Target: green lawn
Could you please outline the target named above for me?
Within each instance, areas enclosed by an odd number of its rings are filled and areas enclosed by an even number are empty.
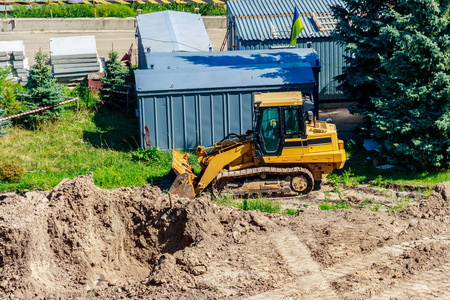
[[[107,189],[130,186],[141,186],[147,183],[154,183],[157,178],[167,174],[171,168],[171,151],[163,152],[159,161],[144,162],[134,160],[133,156],[138,146],[138,119],[132,114],[103,109],[96,111],[83,109],[77,114],[72,104],[65,112],[64,117],[57,121],[44,124],[35,129],[26,129],[19,127],[12,128],[7,136],[0,138],[0,162],[10,162],[21,164],[27,171],[18,183],[0,182],[0,191],[10,190],[37,189],[51,189],[63,179],[94,172],[94,181],[99,187]],[[353,179],[364,182],[381,178],[385,181],[402,184],[430,186],[442,181],[450,181],[450,171],[434,172],[412,172],[393,169],[381,170],[374,168],[371,161],[365,161],[368,154],[359,148],[358,150],[348,150],[349,158],[343,170],[336,170],[332,176],[339,176],[343,178],[344,172]],[[196,162],[194,154],[189,161]],[[200,168],[196,163],[196,172]]]
[[[138,121],[135,116],[122,113],[104,110],[97,112],[83,110],[78,113],[70,110],[65,112],[65,116],[58,121],[45,124],[34,130],[25,129],[15,126],[6,137],[0,138],[1,148],[0,162],[12,162],[22,165],[27,171],[23,178],[17,183],[0,182],[0,190],[25,189],[35,188],[42,189],[50,189],[65,178],[71,178],[93,171],[95,183],[102,188],[114,188],[133,185],[138,186],[153,182],[154,178],[169,173],[171,166],[171,152],[164,152],[159,162],[147,163],[133,160],[132,155],[138,146]]]
[[[350,144],[346,145],[347,159],[344,168],[340,170],[336,170],[332,173],[342,178],[345,173],[350,174],[354,181],[365,182],[376,180],[381,180],[385,182],[407,185],[429,186],[433,186],[440,182],[450,181],[450,170],[434,171],[427,171],[421,172],[401,169],[396,167],[389,169],[379,169],[373,166],[373,159],[378,154],[374,151],[368,152],[360,145]]]

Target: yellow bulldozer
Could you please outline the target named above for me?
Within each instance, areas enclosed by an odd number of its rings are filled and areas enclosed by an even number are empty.
[[[248,195],[291,196],[309,193],[313,188],[315,182],[323,179],[336,168],[343,168],[346,159],[343,140],[338,140],[335,124],[312,119],[304,109],[302,92],[255,93],[254,99],[253,130],[248,130],[245,135],[230,134],[220,141],[210,146],[197,146],[196,152],[201,171],[197,176],[194,172],[194,168],[188,163],[189,153],[182,154],[174,149],[172,169],[177,176],[168,192],[184,197],[193,198],[211,185],[212,193],[216,196],[225,191],[231,192],[235,195]]]

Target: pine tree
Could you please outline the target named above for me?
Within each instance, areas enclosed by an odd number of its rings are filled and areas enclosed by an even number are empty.
[[[359,0],[344,0],[350,9],[334,8],[339,21],[337,37],[351,55],[348,59],[349,64],[341,78],[341,86],[347,95],[358,102],[357,111],[368,118],[370,134],[380,142],[382,155],[392,158],[393,163],[417,169],[450,167],[450,56],[450,44],[448,11],[450,6],[450,0],[409,0],[385,1],[375,0],[366,2]]]
[[[105,77],[101,78],[101,82],[103,83],[102,98],[106,103],[112,104],[113,101],[119,100],[125,98],[124,94],[114,93],[113,90],[118,91],[127,91],[128,86],[126,82],[126,75],[128,74],[128,70],[124,68],[118,59],[118,53],[113,51],[109,53],[109,59],[106,63],[105,71],[106,75]]]
[[[30,70],[30,74],[28,86],[30,88],[31,96],[27,97],[29,108],[32,109],[53,105],[64,101],[64,87],[56,82],[56,79],[53,77],[51,67],[48,60],[48,55],[46,54],[40,49],[35,56],[35,63],[34,68]],[[62,114],[63,106],[57,106],[44,110],[38,113],[28,115],[23,119],[26,121],[41,121],[59,118]]]

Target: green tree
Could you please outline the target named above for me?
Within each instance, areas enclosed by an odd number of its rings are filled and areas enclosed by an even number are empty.
[[[406,0],[388,1],[374,0],[370,1],[352,0],[344,0],[347,8],[335,7],[334,11],[339,21],[335,36],[350,54],[347,58],[348,65],[340,79],[341,87],[349,98],[357,101],[356,111],[367,117],[369,133],[378,140],[381,146],[381,153],[386,157],[391,157],[393,163],[417,169],[450,167],[450,59],[448,55],[450,51],[449,20],[448,15],[450,0]]]
[[[53,76],[51,67],[49,64],[48,55],[46,54],[40,49],[35,56],[35,63],[34,68],[30,70],[28,86],[30,89],[31,94],[26,97],[29,109],[34,109],[57,104],[64,101],[64,87],[56,82],[56,80]],[[25,122],[44,121],[50,119],[57,119],[62,115],[63,105],[57,106],[42,111],[38,113],[30,114],[24,117]]]
[[[8,116],[16,114],[22,110],[26,109],[26,106],[20,102],[17,98],[16,90],[22,90],[21,85],[13,82],[11,77],[12,71],[11,67],[7,67],[6,69],[0,69],[0,108],[3,108],[5,116]]]
[[[8,131],[8,129],[11,125],[11,121],[9,120],[3,120],[5,121],[0,121],[0,137],[6,135]],[[1,118],[6,117],[6,114],[7,110],[3,108],[0,107],[0,119],[3,119]]]
[[[112,105],[114,101],[126,98],[124,94],[117,93],[111,91],[127,91],[128,87],[129,87],[126,81],[126,75],[128,74],[128,70],[124,67],[118,59],[118,53],[113,51],[109,53],[109,59],[106,63],[105,72],[105,77],[101,78],[101,82],[103,83],[102,98],[104,102]]]

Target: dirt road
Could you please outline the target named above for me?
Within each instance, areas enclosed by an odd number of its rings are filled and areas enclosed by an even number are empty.
[[[108,58],[108,53],[112,50],[118,52],[119,56],[123,55],[128,52],[129,47],[133,42],[134,46],[134,57],[133,64],[137,64],[137,39],[135,39],[135,30],[111,31],[101,30],[103,31],[51,31],[13,32],[0,32],[0,41],[7,41],[24,40],[26,55],[29,60],[30,65],[34,65],[34,55],[41,48],[45,53],[49,53],[50,49],[50,38],[77,36],[95,36],[96,40],[97,50],[100,58]],[[225,29],[216,29],[212,28],[207,30],[208,34],[214,50],[219,50],[224,38],[226,31]]]
[[[295,207],[300,211],[294,216],[263,213],[216,206],[207,195],[194,200],[171,198],[156,187],[150,186],[103,190],[95,186],[91,174],[62,182],[50,192],[6,193],[0,195],[0,299],[42,299],[46,298],[111,299],[358,299],[448,299],[450,295],[450,182],[439,184],[431,194],[364,186],[345,188],[338,194],[333,193],[331,186],[325,186],[305,197],[280,200],[284,207]],[[319,210],[318,204],[342,199],[349,203],[351,209]],[[408,199],[408,208],[394,209],[403,199]]]

